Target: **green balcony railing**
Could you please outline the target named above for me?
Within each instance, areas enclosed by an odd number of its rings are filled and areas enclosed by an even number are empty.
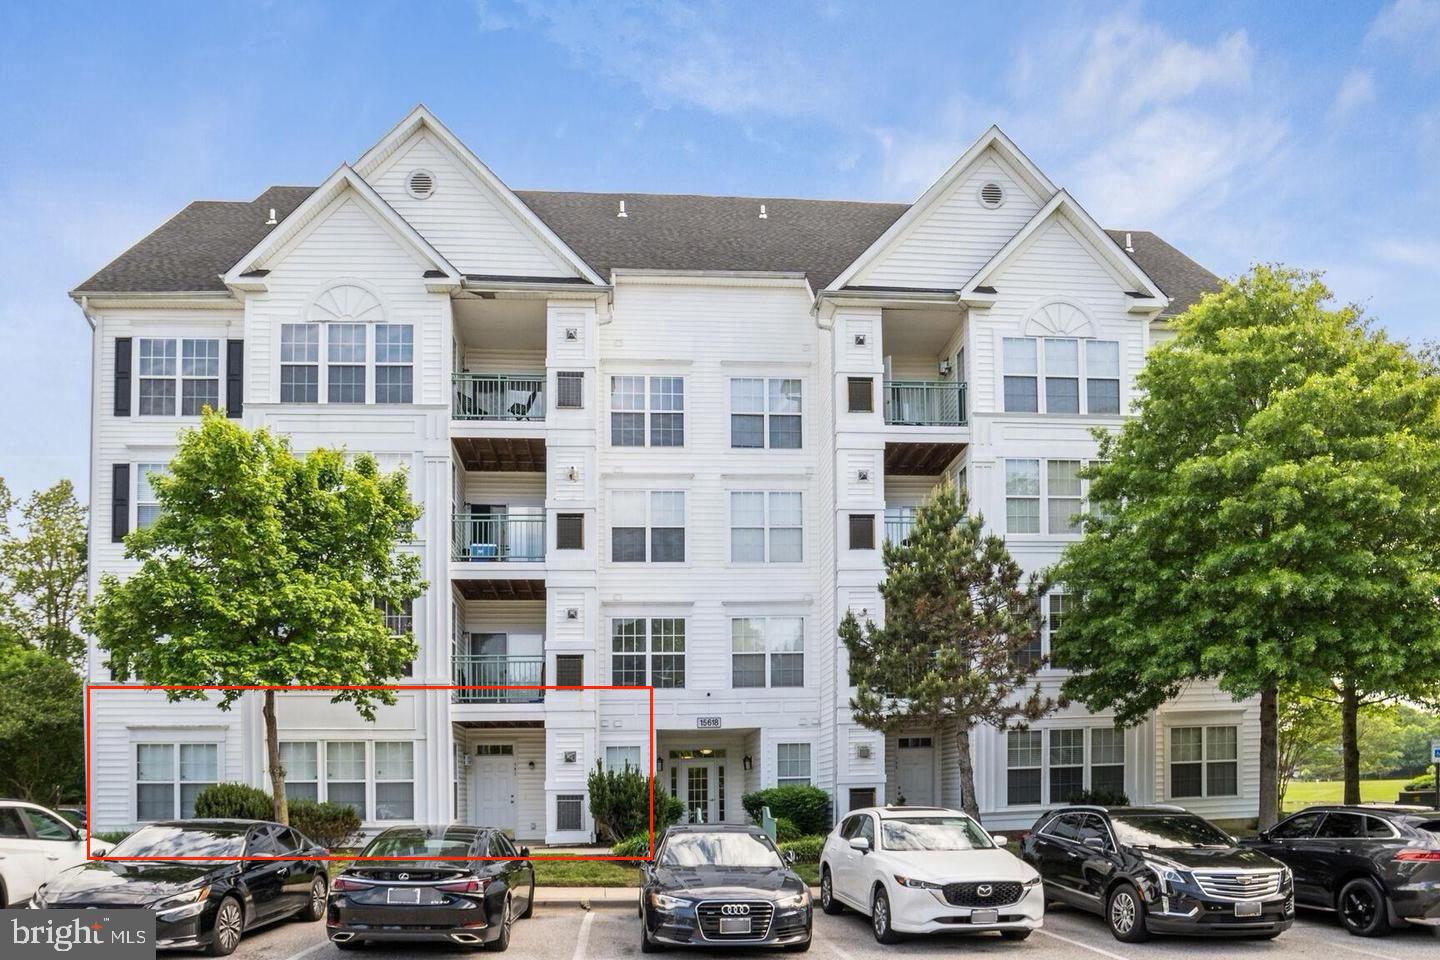
[[[544,559],[546,539],[545,518],[542,514],[524,515],[462,513],[453,516],[452,557],[455,561],[476,562],[523,561],[540,561]]]
[[[464,372],[452,373],[453,389],[453,415],[455,419],[502,421],[533,421],[545,419],[545,376],[541,374],[483,374]]]
[[[885,380],[884,385],[884,415],[886,424],[932,426],[958,426],[966,424],[966,384],[948,381]]]
[[[544,656],[470,655],[458,655],[454,658],[453,673],[456,686],[501,688],[510,687],[536,687],[544,685]],[[545,690],[541,689],[461,689],[452,691],[455,703],[494,703],[519,704],[543,702]]]

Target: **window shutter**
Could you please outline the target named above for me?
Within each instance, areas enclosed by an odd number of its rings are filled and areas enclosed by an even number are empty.
[[[873,379],[866,377],[850,377],[848,381],[848,408],[851,413],[868,413],[874,411],[873,394]]]
[[[556,685],[564,687],[577,687],[583,685],[583,655],[556,655]]]
[[[227,416],[231,418],[239,418],[243,413],[244,340],[239,339],[229,339],[227,343],[226,366],[226,386],[225,403]]]
[[[112,542],[122,542],[129,529],[130,503],[130,465],[126,463],[115,463],[112,467]]]
[[[875,526],[873,514],[850,514],[849,519],[849,544],[851,550],[872,550],[875,546]]]
[[[576,550],[583,549],[583,514],[562,513],[557,515],[556,534],[556,549]]]
[[[114,407],[113,412],[115,416],[131,416],[132,339],[127,337],[115,339],[114,380]]]

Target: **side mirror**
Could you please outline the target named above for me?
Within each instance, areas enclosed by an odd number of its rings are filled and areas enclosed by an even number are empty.
[[[1266,842],[1270,841],[1272,837],[1270,830],[1262,830],[1256,835],[1256,839]]]
[[[868,853],[870,849],[870,844],[869,840],[863,837],[854,837],[848,842],[851,849],[864,853]]]
[[[783,853],[783,858],[785,863],[791,865],[795,864],[798,860],[796,853],[792,850],[788,850]]]
[[[82,841],[88,838],[89,835],[87,830],[82,827],[77,827],[75,830],[75,838]]]
[[[1088,848],[1102,850],[1106,848],[1107,844],[1103,838],[1094,836],[1084,837],[1083,844]]]
[[[519,853],[522,858],[528,858],[532,855],[529,846],[520,846]]]
[[[1005,835],[992,834],[991,839],[996,845],[1002,847],[1008,845],[1009,841],[1009,837]]]

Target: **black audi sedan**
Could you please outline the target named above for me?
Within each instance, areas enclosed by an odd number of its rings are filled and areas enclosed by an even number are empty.
[[[754,826],[679,825],[670,827],[661,839],[653,861],[644,863],[639,910],[641,921],[641,951],[649,954],[670,946],[743,946],[784,947],[798,952],[810,949],[813,911],[808,886],[789,866],[766,833]]]
[[[1021,856],[1041,874],[1046,897],[1103,916],[1115,938],[1124,942],[1140,942],[1153,933],[1244,936],[1269,939],[1291,926],[1294,916],[1291,869],[1261,852],[1239,846],[1233,838],[1199,816],[1174,806],[1106,807],[1076,805],[1045,813],[1021,843]]]
[[[1344,928],[1358,936],[1377,936],[1410,924],[1427,925],[1440,931],[1440,811],[1417,807],[1372,805],[1354,806],[1338,805],[1306,808],[1247,841],[1245,845],[1287,864],[1294,873],[1297,904],[1336,912]]]
[[[342,949],[354,948],[366,941],[442,941],[507,950],[513,922],[533,915],[536,877],[527,847],[516,848],[502,830],[451,824],[445,825],[392,827],[377,835],[362,852],[361,857],[401,858],[382,861],[358,860],[334,879],[326,919],[329,939]]]
[[[156,912],[156,947],[161,948],[204,948],[214,957],[233,953],[243,934],[257,927],[293,917],[318,922],[324,915],[327,893],[326,851],[292,828],[277,823],[240,820],[185,820],[151,823],[122,840],[102,859],[69,868],[38,889],[31,902],[32,908],[149,908]],[[147,857],[197,857],[201,860],[146,861]]]

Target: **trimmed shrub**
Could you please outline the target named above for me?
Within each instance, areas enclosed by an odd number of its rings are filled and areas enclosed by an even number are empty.
[[[203,789],[196,795],[194,813],[195,818],[243,819],[250,820],[273,820],[273,806],[271,796],[263,790],[240,783],[220,783]]]
[[[769,806],[772,815],[778,820],[783,817],[791,821],[805,836],[827,833],[832,825],[830,813],[830,797],[825,791],[817,787],[796,785],[776,787],[745,794],[742,798],[742,803],[747,813],[756,824],[760,822],[763,808]]]
[[[1065,803],[1114,807],[1125,807],[1130,805],[1129,799],[1123,792],[1102,790],[1084,790],[1072,793]]]
[[[108,831],[96,833],[91,835],[93,838],[108,844],[115,845],[130,835],[130,831]]]
[[[289,824],[310,839],[322,846],[333,851],[358,845],[361,837],[361,819],[353,808],[344,804],[298,800],[288,803]]]
[[[1435,786],[1435,774],[1433,770],[1427,773],[1419,775],[1404,785],[1403,790],[1408,791],[1414,791],[1433,790]]]
[[[648,831],[630,836],[613,845],[611,849],[612,854],[619,856],[633,857],[642,860],[648,858],[650,851],[650,837]]]
[[[808,864],[818,864],[825,841],[825,836],[805,836],[798,839],[777,844],[782,853],[794,853],[797,863]]]
[[[601,842],[615,844],[639,834],[648,834],[650,827],[649,800],[652,779],[627,764],[622,770],[606,770],[598,760],[595,769],[588,777],[589,809],[596,826],[597,836]],[[666,792],[657,779],[654,783],[654,829],[657,837],[669,826],[679,821],[683,814],[683,804]]]
[[[801,839],[803,834],[793,820],[786,817],[777,817],[775,821],[776,825],[776,843],[783,843]]]

